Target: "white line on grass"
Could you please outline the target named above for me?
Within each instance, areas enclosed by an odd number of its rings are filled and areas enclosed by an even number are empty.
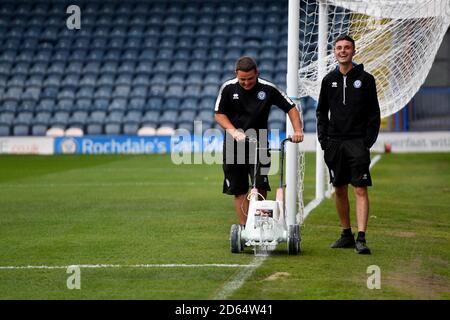
[[[371,161],[370,167],[368,168],[372,168],[381,158],[381,155],[377,155],[373,157]]]
[[[258,256],[253,258],[253,260],[249,267],[239,272],[232,280],[225,284],[221,291],[213,298],[216,300],[222,300],[226,299],[234,292],[242,286],[243,284],[252,274],[265,260],[267,256],[262,257]],[[308,216],[310,212],[318,206],[323,200],[323,199],[315,199],[309,202],[304,208],[304,220]],[[376,155],[371,161],[370,169],[381,159],[381,155]]]
[[[173,182],[165,181],[149,181],[145,182],[115,182],[101,183],[95,182],[75,183],[43,183],[39,182],[23,183],[10,183],[0,184],[0,189],[21,188],[34,188],[38,187],[45,188],[51,188],[74,187],[99,187],[103,188],[108,187],[141,187],[152,186],[169,185],[173,185]],[[193,186],[198,185],[198,182],[190,181],[177,181],[177,185]],[[202,185],[220,185],[220,183],[212,181],[206,181],[202,181]]]
[[[73,264],[75,265],[59,266],[34,265],[22,266],[0,266],[0,270],[8,270],[31,269],[66,269],[71,266],[76,266],[80,268],[89,268],[93,269],[106,268],[199,268],[208,267],[231,268],[250,268],[255,267],[251,264],[141,264],[131,265],[109,264]]]

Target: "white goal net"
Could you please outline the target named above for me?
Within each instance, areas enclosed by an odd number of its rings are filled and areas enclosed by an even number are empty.
[[[299,97],[309,96],[317,100],[319,94],[321,80],[318,73],[320,63],[326,74],[336,66],[332,48],[336,37],[343,34],[348,34],[356,40],[356,51],[355,62],[364,64],[366,70],[375,76],[382,118],[389,116],[405,106],[419,89],[425,80],[434,60],[436,54],[450,23],[450,0],[300,0],[299,77]],[[325,53],[324,59],[319,60],[319,4],[326,8],[326,20]]]

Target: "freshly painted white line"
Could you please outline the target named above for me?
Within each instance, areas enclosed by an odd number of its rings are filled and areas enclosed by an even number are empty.
[[[117,182],[99,183],[95,182],[75,183],[42,183],[38,182],[24,183],[10,183],[0,184],[0,189],[17,189],[38,188],[36,187],[45,188],[55,188],[78,187],[93,187],[97,188],[99,187],[103,188],[112,187],[110,188],[119,187],[143,187],[150,186],[169,185],[173,185],[173,182],[165,181],[157,181],[135,182]],[[190,181],[178,181],[177,185],[193,186],[198,185],[198,182]],[[220,185],[220,183],[211,181],[202,181],[202,185]]]
[[[304,209],[304,215],[303,219],[307,219],[306,218],[312,210],[313,210],[321,203],[323,199],[314,199],[307,204]]]
[[[246,268],[240,271],[231,281],[227,282],[224,286],[213,299],[216,300],[222,300],[226,299],[234,292],[242,286],[243,284],[252,274],[265,260],[268,256],[255,256],[251,264],[249,264],[253,267]]]
[[[381,159],[381,155],[377,154],[379,155],[374,156],[371,160],[371,164],[370,164],[369,168],[371,168]]]
[[[0,266],[0,270],[7,270],[30,269],[66,269],[71,266],[77,266],[80,268],[89,268],[93,269],[106,268],[200,268],[209,267],[232,268],[251,268],[255,266],[248,264],[141,264],[131,265],[109,264],[73,264],[75,265],[59,266],[33,265],[21,266]]]

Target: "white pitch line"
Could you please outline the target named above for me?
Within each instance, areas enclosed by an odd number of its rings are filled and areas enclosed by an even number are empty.
[[[370,164],[369,168],[371,168],[381,159],[381,155],[377,154],[379,155],[374,156],[371,161],[371,164]]]
[[[222,289],[213,299],[216,300],[223,300],[227,299],[230,295],[242,286],[243,284],[252,274],[265,260],[268,256],[258,256],[254,257],[250,267],[242,270],[230,281],[226,283]]]
[[[31,269],[66,269],[73,266],[76,266],[80,268],[96,269],[105,268],[201,268],[208,267],[231,268],[251,268],[255,266],[248,264],[141,264],[131,265],[109,264],[73,264],[75,265],[59,266],[36,265],[20,266],[0,266],[0,270],[8,270]]]

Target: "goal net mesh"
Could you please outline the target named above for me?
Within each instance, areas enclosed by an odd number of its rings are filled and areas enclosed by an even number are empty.
[[[419,89],[425,80],[434,60],[436,53],[449,26],[450,16],[450,0],[305,0],[300,2],[300,26],[299,97],[309,96],[317,100],[319,95],[321,79],[318,78],[318,63],[324,63],[327,73],[336,67],[336,63],[333,53],[333,42],[339,35],[347,34],[353,37],[356,43],[356,54],[354,58],[355,63],[364,63],[365,70],[373,74],[376,80],[378,95],[382,117],[389,116],[405,106]],[[318,61],[319,2],[326,5],[327,27],[326,61]]]

